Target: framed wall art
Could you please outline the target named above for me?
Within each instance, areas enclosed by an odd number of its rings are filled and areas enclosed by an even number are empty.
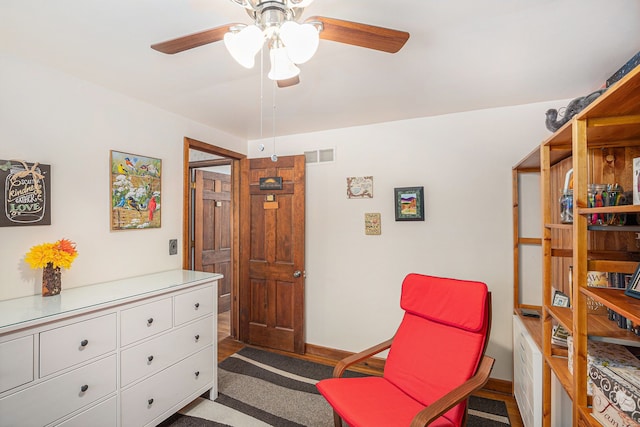
[[[395,221],[424,221],[424,192],[423,187],[403,187],[403,188],[394,188],[395,214]]]
[[[162,161],[159,159],[111,150],[110,155],[111,179],[111,230],[143,229],[150,228],[161,228],[161,183]]]
[[[40,225],[51,225],[51,170],[50,165],[41,164],[37,162],[32,163],[19,160],[0,160],[0,187],[2,187],[2,213],[0,213],[0,227]]]
[[[365,213],[365,235],[381,235],[381,213]]]
[[[366,176],[364,177],[347,177],[347,196],[349,199],[360,198],[373,198],[373,176]]]

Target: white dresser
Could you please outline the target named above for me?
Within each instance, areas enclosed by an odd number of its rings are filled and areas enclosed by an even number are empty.
[[[212,397],[217,396],[217,281],[222,275],[184,270],[164,272],[65,290],[59,295],[51,297],[32,296],[0,302],[0,427],[46,426],[139,427],[156,425],[209,389]]]
[[[541,352],[518,316],[519,315],[513,315],[513,339],[514,375],[513,381],[514,395],[525,427],[540,427],[542,423],[542,356]]]

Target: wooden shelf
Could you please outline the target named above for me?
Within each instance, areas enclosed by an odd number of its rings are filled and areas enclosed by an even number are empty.
[[[579,209],[580,214],[607,213],[640,213],[640,205],[624,205],[624,206],[589,208],[583,208]],[[640,232],[640,225],[589,225],[586,230],[593,231],[630,232]],[[543,227],[554,230],[565,230],[572,231],[574,225],[565,223],[549,223],[544,225]],[[615,208],[615,212],[611,210]]]
[[[589,261],[588,266],[590,271],[596,271],[613,272],[629,274],[633,274],[638,264],[637,260],[638,254],[633,254],[629,252],[618,253],[618,259],[601,259]],[[613,253],[611,257],[614,258]],[[605,258],[604,256],[600,258]]]
[[[592,411],[590,407],[579,406],[579,410],[584,421],[590,423],[587,425],[594,427],[602,427],[602,424],[595,419],[595,418],[590,415]]]
[[[568,368],[568,359],[563,357],[558,357],[550,356],[545,358],[545,360],[557,377],[563,387],[569,396],[572,400],[574,399],[573,386],[573,378]]]
[[[523,172],[539,172],[541,167],[540,158],[540,147],[538,146],[530,153],[526,156],[517,164],[512,169]],[[554,150],[551,155],[552,164],[555,164],[565,159],[571,155],[570,150]]]
[[[571,231],[573,229],[573,225],[569,223],[570,224],[560,223],[548,223],[550,224],[546,224],[543,226],[549,229],[563,230],[567,230]]]
[[[589,231],[599,231],[620,232],[633,232],[635,233],[640,232],[640,226],[636,225],[592,225],[587,227]],[[591,208],[594,209],[600,209],[598,208]]]
[[[630,274],[634,273],[640,259],[640,253],[636,252],[604,251],[606,250],[592,250],[587,253],[587,257],[590,261],[589,269],[592,271],[602,271],[626,273]],[[551,248],[551,257],[562,257],[569,258],[573,257],[573,249]]]
[[[571,308],[562,307],[554,306],[547,307],[549,314],[563,326],[568,332],[573,333],[573,312]]]
[[[592,287],[580,289],[582,293],[592,298],[625,317],[632,320],[635,324],[640,324],[640,300],[626,296],[623,289],[598,288]]]
[[[619,328],[616,323],[603,314],[589,314],[587,319],[588,325],[588,337],[595,340],[602,341],[622,343],[626,345],[640,346],[640,337],[625,329]],[[571,308],[559,307],[552,306],[547,308],[550,315],[557,321],[568,331],[573,334],[573,312]]]
[[[624,213],[640,213],[640,205],[622,205],[620,206],[607,206],[603,207],[581,208],[577,208],[577,212],[581,215],[585,214],[608,213],[614,214],[615,213],[621,214]],[[603,228],[618,228],[633,227],[631,226],[614,226],[609,225],[607,226],[589,226],[588,229],[591,230],[600,230]]]

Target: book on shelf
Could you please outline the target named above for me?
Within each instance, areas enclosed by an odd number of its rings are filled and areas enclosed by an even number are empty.
[[[558,324],[554,324],[552,329],[551,340],[552,344],[558,345],[563,347],[567,347],[567,338],[570,334],[562,325]],[[554,288],[553,289],[552,305],[559,307],[570,307],[570,300],[569,296],[558,290]]]
[[[560,324],[553,325],[551,339],[552,344],[558,345],[564,347],[568,347],[567,339],[571,334]]]
[[[637,158],[633,158],[633,205],[640,205],[640,180],[639,176],[640,172],[640,157],[635,157]]]
[[[611,309],[607,309],[608,318],[617,324],[619,328],[629,330],[638,335],[640,335],[640,325],[636,325],[629,319]],[[622,273],[609,273],[609,288],[625,289],[628,287],[629,283],[633,276],[632,274]]]

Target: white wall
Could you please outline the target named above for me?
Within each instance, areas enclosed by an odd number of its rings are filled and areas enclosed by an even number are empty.
[[[31,270],[24,260],[24,256],[31,246],[45,242],[52,242],[64,237],[77,242],[79,254],[71,269],[62,273],[63,289],[129,276],[182,267],[182,255],[168,256],[168,240],[176,237],[182,245],[182,170],[183,140],[186,136],[242,153],[246,152],[246,142],[223,133],[74,78],[4,54],[0,55],[0,159],[19,159],[51,165],[52,226],[0,227],[0,300],[40,293],[41,270]],[[110,175],[109,158],[111,149],[163,159],[162,194],[162,227],[157,229],[110,232]]]
[[[410,272],[484,281],[493,293],[493,328],[488,353],[498,359],[491,377],[510,380],[512,376],[512,354],[511,321],[513,296],[512,207],[511,167],[551,133],[544,126],[544,113],[547,108],[565,105],[564,101],[478,111],[276,138],[274,151],[279,155],[291,155],[314,149],[335,147],[335,163],[308,164],[306,176],[306,334],[308,343],[333,348],[357,351],[390,337],[398,326],[402,314],[399,308],[400,284],[405,275]],[[393,188],[406,186],[423,186],[426,202],[424,222],[395,222],[394,217]],[[346,199],[346,176],[373,176],[374,199]],[[364,235],[364,214],[368,212],[380,212],[382,217],[382,234],[377,237]],[[249,157],[264,157],[273,154],[273,138],[249,142]]]
[[[307,342],[321,346],[356,351],[390,337],[401,318],[398,302],[401,280],[409,271],[485,281],[493,292],[494,320],[489,353],[498,358],[492,377],[511,380],[512,235],[511,206],[511,167],[550,134],[544,127],[544,110],[565,105],[565,100],[547,103],[488,110],[276,138],[277,154],[300,154],[305,150],[336,147],[336,162],[307,167]],[[124,277],[181,267],[181,255],[168,256],[168,239],[182,237],[182,152],[184,135],[238,152],[247,152],[246,142],[69,76],[0,53],[0,159],[23,159],[52,165],[52,226],[0,227],[0,300],[39,293],[41,270],[30,270],[23,259],[30,246],[64,237],[77,241],[80,254],[71,269],[63,272],[63,289]],[[109,153],[112,149],[163,159],[161,229],[110,232]],[[426,222],[394,222],[393,187],[425,186]],[[346,199],[346,176],[374,176],[374,199],[368,200]],[[364,236],[364,212],[382,213],[382,236]],[[250,142],[249,157],[271,155],[272,139],[264,140],[265,152],[258,151],[259,140]]]

